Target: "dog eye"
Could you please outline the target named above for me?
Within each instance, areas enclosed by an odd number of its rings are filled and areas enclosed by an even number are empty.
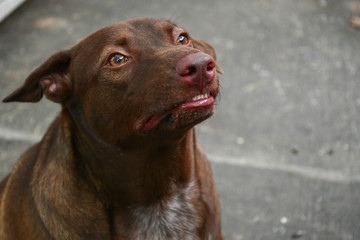
[[[176,43],[178,44],[176,45],[188,45],[189,43],[189,38],[185,35],[180,35],[178,38]]]
[[[110,65],[115,67],[125,63],[129,60],[127,57],[121,54],[116,54],[114,55],[110,58],[109,63]]]

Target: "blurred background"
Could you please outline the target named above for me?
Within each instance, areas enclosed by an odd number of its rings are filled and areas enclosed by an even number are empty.
[[[222,227],[227,240],[278,240],[287,239],[360,240],[360,78],[360,1],[342,0],[202,0],[196,1],[142,0],[62,0],[27,0],[0,23],[0,99],[4,98],[22,83],[29,73],[56,51],[69,48],[87,35],[104,26],[131,18],[147,16],[169,19],[190,32],[191,36],[207,41],[216,48],[218,62],[226,73],[221,76],[221,99],[217,102],[216,113],[212,118],[197,126],[198,141],[204,147],[212,166],[222,206]],[[60,110],[59,106],[46,99],[37,104],[23,103],[0,104],[0,178],[6,177],[22,152],[37,141]],[[0,4],[0,12],[5,10],[4,0]]]

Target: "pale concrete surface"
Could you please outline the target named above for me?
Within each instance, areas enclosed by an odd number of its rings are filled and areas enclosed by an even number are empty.
[[[352,16],[360,15],[360,1],[340,0],[280,0],[174,1],[166,0],[98,1],[92,0],[66,1],[54,1],[29,0],[0,25],[0,98],[4,97],[18,86],[31,71],[55,51],[67,48],[100,27],[133,17],[150,16],[170,19],[189,31],[191,35],[209,42],[217,49],[219,63],[226,73],[221,76],[221,96],[215,116],[197,127],[198,138],[211,160],[223,209],[223,230],[227,240],[278,240],[287,239],[360,240],[360,93],[360,32],[348,24]],[[59,110],[57,105],[45,100],[36,104],[0,104],[0,178],[4,177],[10,170],[20,154],[35,141],[39,139]]]

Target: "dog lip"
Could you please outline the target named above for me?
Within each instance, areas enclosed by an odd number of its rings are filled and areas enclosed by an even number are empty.
[[[191,101],[187,101],[180,104],[175,108],[171,111],[173,112],[179,109],[187,108],[192,107],[202,107],[207,106],[213,103],[214,103],[214,99],[212,95],[208,94],[203,94],[193,97]]]
[[[171,109],[158,114],[151,115],[147,115],[136,122],[135,127],[138,131],[142,131],[144,132],[152,129],[163,119],[170,114],[172,114],[180,111],[186,111],[186,109],[194,108],[205,107],[209,106],[213,104],[215,100],[211,93],[206,93],[204,94],[199,94],[191,98],[190,100],[181,102],[181,103],[173,105]]]
[[[166,112],[165,113],[153,115],[148,115],[136,122],[136,126],[135,126],[138,131],[142,131],[144,132],[149,130],[155,127],[165,116],[169,114],[170,113]]]

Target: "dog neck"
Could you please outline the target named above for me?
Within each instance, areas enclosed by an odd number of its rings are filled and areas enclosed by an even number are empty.
[[[84,166],[82,175],[85,175],[88,180],[93,183],[99,191],[104,191],[109,197],[110,204],[115,208],[120,208],[157,203],[166,198],[173,195],[189,186],[193,180],[195,168],[195,153],[196,145],[194,129],[185,132],[182,137],[162,144],[154,144],[154,141],[148,144],[136,147],[129,150],[108,144],[94,136],[85,125],[79,126],[79,121],[73,121],[67,112],[63,110],[62,117],[64,123],[70,122],[69,126],[73,126],[69,132],[68,137],[76,152],[74,152],[74,159],[80,162],[79,166]]]

